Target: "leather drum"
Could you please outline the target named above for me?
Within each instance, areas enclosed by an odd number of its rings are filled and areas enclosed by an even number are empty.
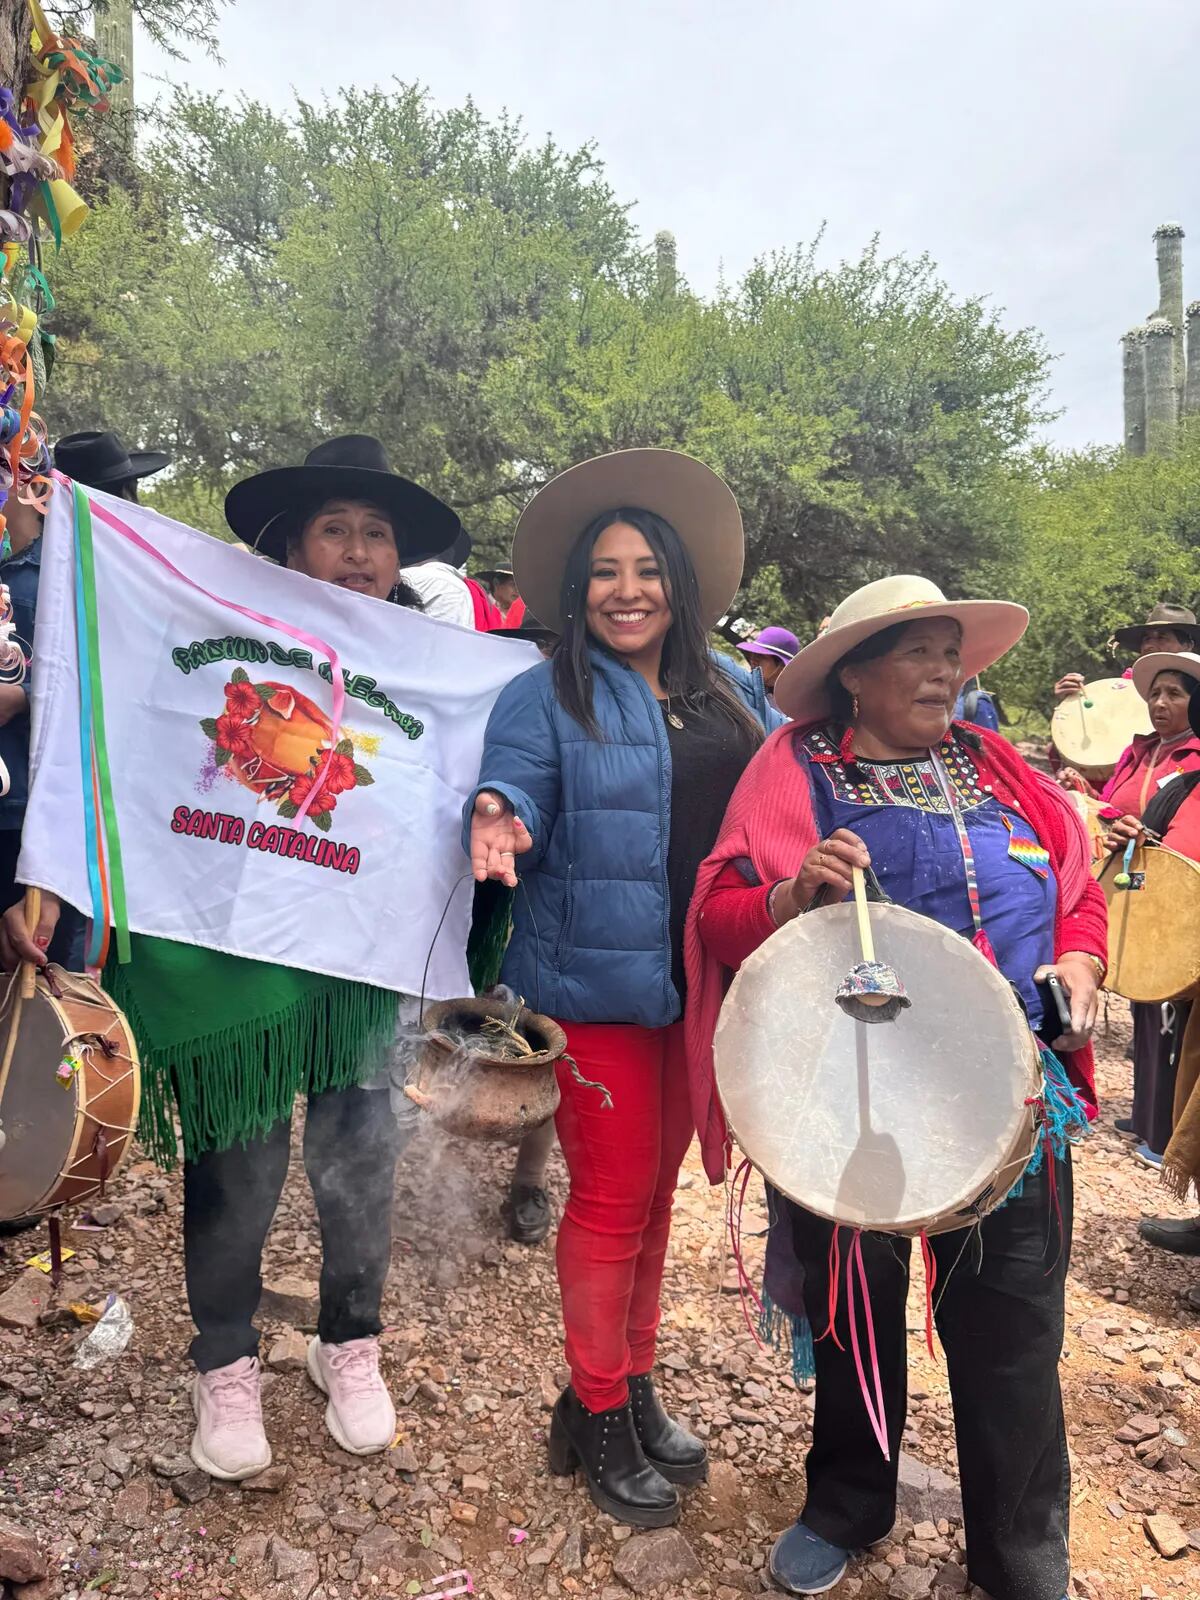
[[[1035,1102],[1043,1089],[1040,1055],[1020,1004],[1003,976],[964,938],[918,914],[885,902],[868,908],[877,956],[896,971],[912,1002],[892,1022],[868,1024],[846,1015],[833,1000],[840,983],[860,958],[853,905],[841,904],[809,912],[784,926],[746,960],[725,998],[715,1040],[717,1086],[731,1130],[745,1153],[769,1182],[807,1210],[843,1226],[909,1236],[967,1227],[998,1206],[1021,1176],[1036,1146]]]
[[[32,996],[21,997],[21,972],[13,975],[0,1008],[0,1049],[7,1058],[11,1039],[13,1045],[0,1111],[4,1142],[0,1150],[0,1220],[12,1219],[94,1199],[113,1178],[133,1145],[140,1101],[140,1069],[135,1041],[123,1013],[92,979],[51,966],[38,973]]]
[[[1135,848],[1126,875],[1123,849],[1109,856],[1096,871],[1108,904],[1108,971],[1104,987],[1130,1000],[1153,1003],[1183,998],[1200,985],[1200,865],[1166,847],[1147,844]],[[1116,878],[1128,875],[1129,886],[1117,885]]]
[[[1066,762],[1091,781],[1105,781],[1112,773],[1119,758],[1135,736],[1153,731],[1148,709],[1131,678],[1107,678],[1088,683],[1081,695],[1074,695],[1061,699],[1051,718],[1051,735],[1056,748]]]

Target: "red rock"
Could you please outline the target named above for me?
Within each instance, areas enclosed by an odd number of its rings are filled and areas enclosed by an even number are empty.
[[[38,1325],[40,1316],[49,1309],[53,1296],[49,1277],[34,1268],[29,1268],[20,1274],[0,1297],[0,1326],[23,1331],[33,1331]]]
[[[7,1579],[15,1583],[24,1584],[39,1581],[46,1578],[49,1570],[47,1562],[34,1537],[16,1524],[0,1518],[0,1579]]]

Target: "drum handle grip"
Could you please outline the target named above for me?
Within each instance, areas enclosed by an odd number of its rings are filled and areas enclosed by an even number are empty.
[[[24,962],[12,980],[16,987],[9,1015],[8,1032],[0,1068],[0,1104],[2,1104],[9,1076],[18,1035],[23,1002],[33,997],[36,991],[37,966],[30,962]],[[24,914],[27,928],[35,929],[41,910],[41,889],[26,888],[24,903]]]
[[[855,865],[852,869],[853,889],[860,942],[864,962],[874,964],[875,956],[863,870]]]
[[[41,889],[36,887],[26,887],[24,899],[24,920],[31,933],[35,932],[41,913]],[[38,969],[32,962],[24,962],[20,970],[20,999],[25,1000],[32,999],[36,991],[36,981]]]

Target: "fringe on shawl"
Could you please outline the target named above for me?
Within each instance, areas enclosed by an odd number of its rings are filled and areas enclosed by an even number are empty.
[[[395,1035],[398,995],[363,983],[345,982],[319,990],[272,1016],[256,1019],[204,1038],[190,1058],[181,1059],[179,1047],[141,1050],[142,1097],[138,1136],[148,1155],[168,1171],[178,1161],[177,1112],[185,1158],[261,1137],[290,1114],[296,1095],[349,1088],[369,1079],[383,1067]],[[106,987],[124,1011],[138,1040],[150,1038],[123,967],[111,962],[105,974]]]
[[[775,1304],[764,1287],[761,1297],[762,1305],[758,1326],[759,1338],[767,1345],[778,1351],[790,1354],[792,1374],[797,1385],[814,1381],[816,1376],[814,1339],[811,1326],[806,1315],[793,1315]]]
[[[472,986],[475,994],[484,994],[499,982],[502,964],[511,935],[514,892],[494,879],[476,885],[472,911],[472,921],[467,948],[467,962]]]
[[[1048,1048],[1041,1046],[1040,1051],[1044,1082],[1040,1120],[1040,1133],[1034,1153],[1018,1181],[1009,1192],[1004,1203],[1021,1198],[1026,1178],[1037,1176],[1043,1169],[1048,1151],[1056,1162],[1063,1160],[1069,1147],[1078,1144],[1088,1131],[1090,1124],[1087,1104],[1069,1079],[1066,1068]]]

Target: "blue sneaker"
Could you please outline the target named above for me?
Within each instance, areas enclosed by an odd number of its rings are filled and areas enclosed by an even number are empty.
[[[1161,1169],[1163,1158],[1162,1154],[1153,1152],[1145,1141],[1137,1146],[1135,1153],[1136,1157],[1145,1164],[1156,1169]]]
[[[772,1578],[789,1593],[800,1595],[813,1595],[825,1593],[837,1585],[848,1568],[849,1552],[821,1538],[799,1520],[778,1538],[771,1553],[769,1567]]]

